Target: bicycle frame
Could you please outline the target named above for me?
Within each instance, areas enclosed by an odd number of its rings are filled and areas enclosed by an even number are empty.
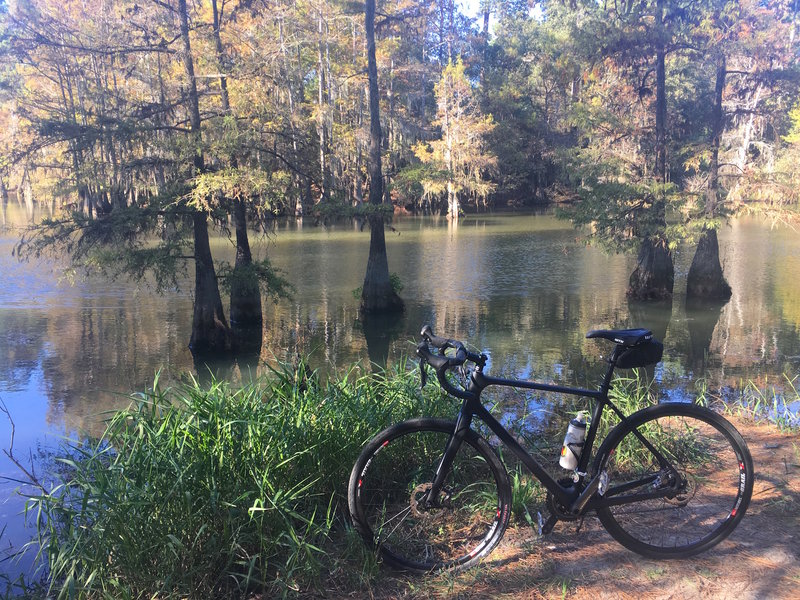
[[[456,454],[466,433],[475,417],[483,421],[505,446],[514,453],[526,467],[544,486],[562,506],[570,508],[571,512],[579,514],[588,506],[599,484],[599,473],[584,490],[577,486],[564,487],[557,482],[534,457],[530,455],[481,403],[481,393],[487,388],[493,386],[510,387],[586,397],[595,401],[590,423],[576,470],[582,481],[586,475],[602,413],[608,405],[624,423],[628,418],[608,397],[613,373],[620,350],[618,345],[608,360],[609,365],[599,390],[593,390],[540,383],[532,381],[497,378],[485,375],[480,367],[473,368],[466,390],[459,390],[439,379],[445,390],[463,400],[456,422],[455,430],[448,443],[434,477],[428,498],[437,498]],[[665,468],[673,469],[663,455],[635,430],[635,434]],[[651,496],[665,495],[656,493]]]

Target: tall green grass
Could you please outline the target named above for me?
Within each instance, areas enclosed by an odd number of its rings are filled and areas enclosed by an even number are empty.
[[[627,416],[645,408],[658,404],[658,392],[654,381],[648,378],[643,369],[635,369],[630,376],[615,376],[612,386],[609,391],[609,398],[620,411]],[[620,423],[620,419],[613,410],[607,407],[604,411],[598,428],[596,440],[596,448],[601,443],[614,427]]]
[[[136,396],[133,406],[112,416],[102,437],[64,445],[57,457],[56,484],[49,493],[30,498],[28,511],[35,516],[40,554],[50,573],[52,596],[86,598],[178,597],[183,598],[249,597],[254,594],[281,595],[318,586],[323,575],[334,566],[324,548],[335,539],[348,540],[342,522],[349,471],[363,444],[385,425],[414,415],[451,413],[455,408],[431,385],[425,395],[419,391],[418,378],[399,366],[394,372],[361,376],[355,371],[324,383],[302,365],[277,369],[271,376],[237,390],[219,381],[204,387],[194,382],[165,387],[157,379],[151,391]]]
[[[743,384],[733,398],[723,404],[723,413],[748,417],[756,420],[773,422],[779,429],[787,431],[800,429],[800,391],[797,387],[798,377],[790,377],[784,374],[784,381],[781,385],[759,386],[750,380]]]
[[[684,463],[698,465],[708,461],[707,442],[699,432],[692,427],[678,427],[669,423],[669,419],[654,419],[637,426],[638,431],[667,456]],[[640,410],[658,403],[654,383],[636,369],[632,377],[617,377],[608,396],[625,415],[630,415]],[[618,470],[627,466],[636,468],[653,463],[653,457],[649,450],[634,436],[630,435],[624,438],[614,451],[614,461]],[[608,410],[598,431],[598,440],[602,440],[610,431],[612,425],[611,420],[618,422],[616,417],[607,420]],[[707,406],[706,398],[701,394],[694,402],[699,405]]]

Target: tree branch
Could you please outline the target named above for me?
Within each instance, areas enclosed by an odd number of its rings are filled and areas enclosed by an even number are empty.
[[[152,46],[143,46],[121,47],[103,49],[94,47],[88,47],[81,44],[70,44],[63,42],[57,42],[49,39],[40,33],[36,31],[32,32],[33,37],[28,37],[14,36],[14,41],[30,44],[37,46],[44,46],[90,54],[105,56],[116,56],[128,54],[154,52],[159,53],[174,54],[177,52],[169,47],[177,38],[168,41],[163,39],[158,45]]]
[[[7,416],[11,426],[11,430],[9,448],[2,451],[22,472],[27,478],[29,483],[42,490],[46,494],[51,493],[39,480],[32,467],[30,471],[24,467],[20,461],[13,455],[13,448],[15,436],[15,424],[3,399],[0,397],[0,411]]]

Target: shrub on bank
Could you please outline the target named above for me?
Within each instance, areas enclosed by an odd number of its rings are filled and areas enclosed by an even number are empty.
[[[47,494],[31,498],[28,509],[36,515],[41,553],[50,571],[53,590],[63,597],[246,597],[259,592],[274,594],[314,585],[321,573],[332,565],[322,550],[335,529],[341,530],[349,471],[364,443],[381,428],[400,419],[453,409],[433,385],[419,391],[419,380],[401,366],[391,373],[358,376],[358,371],[324,382],[302,365],[298,368],[285,367],[240,390],[218,381],[205,388],[194,382],[165,387],[157,380],[152,391],[135,396],[133,406],[114,415],[101,438],[63,446],[58,456],[57,485]]]

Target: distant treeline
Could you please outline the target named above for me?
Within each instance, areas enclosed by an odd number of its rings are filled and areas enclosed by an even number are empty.
[[[478,19],[465,16],[453,0],[380,2],[376,18],[386,200],[403,210],[441,211],[574,200],[598,169],[624,183],[651,183],[660,176],[687,196],[701,194],[710,175],[713,133],[718,136],[722,198],[732,201],[796,202],[799,116],[790,112],[797,98],[800,7],[796,1],[567,1],[533,2],[483,0]],[[203,139],[193,142],[178,1],[143,0],[34,1],[0,4],[3,65],[0,77],[0,180],[3,189],[96,214],[185,190],[185,167],[202,144],[211,173],[192,184],[205,203],[223,195],[246,195],[253,211],[287,214],[307,213],[321,204],[360,205],[368,187],[366,160],[369,131],[363,4],[337,1],[203,0],[187,4]],[[715,115],[715,93],[721,86],[723,116]],[[666,85],[660,98],[657,81],[661,67]]]

